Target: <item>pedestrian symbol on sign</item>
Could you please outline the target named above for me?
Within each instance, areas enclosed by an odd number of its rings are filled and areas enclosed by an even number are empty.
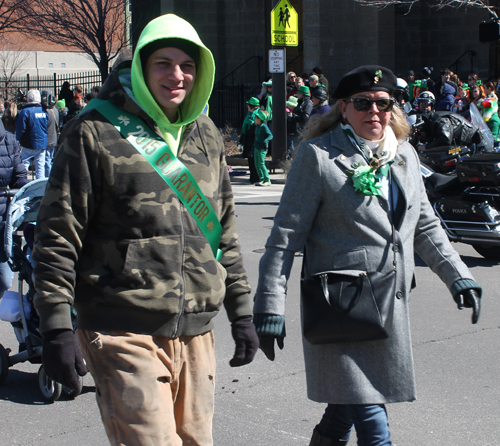
[[[280,0],[271,13],[271,33],[272,45],[277,46],[298,46],[298,14],[288,0]]]

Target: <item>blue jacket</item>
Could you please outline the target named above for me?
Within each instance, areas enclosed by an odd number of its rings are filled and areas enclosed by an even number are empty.
[[[47,112],[42,107],[40,103],[27,103],[19,113],[16,120],[16,137],[22,146],[29,149],[44,150],[48,147],[48,139],[47,135],[48,131],[49,119]]]
[[[0,121],[0,190],[7,187],[7,186],[13,189],[18,189],[29,182],[25,166],[22,162],[18,143],[13,133],[6,131],[1,120]],[[5,214],[7,209],[7,198],[3,197],[0,197],[0,222],[4,221]]]
[[[445,82],[441,95],[440,95],[436,104],[435,111],[450,111],[454,104],[455,98],[454,94],[456,90],[449,84]]]

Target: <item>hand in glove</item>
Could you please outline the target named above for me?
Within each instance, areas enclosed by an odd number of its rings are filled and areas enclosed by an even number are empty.
[[[42,353],[42,362],[47,376],[53,380],[73,390],[78,390],[80,386],[77,375],[84,376],[88,371],[83,359],[79,344],[73,331],[68,329],[53,330],[43,334]]]
[[[243,316],[232,322],[231,329],[233,338],[236,344],[235,352],[233,357],[229,363],[231,367],[238,367],[251,363],[259,347],[259,339],[256,332],[255,327],[252,322],[252,316]]]
[[[266,356],[270,361],[274,361],[275,357],[274,343],[276,339],[277,344],[281,351],[284,347],[284,337],[280,336],[266,335],[259,335],[260,344],[259,346]]]
[[[464,289],[461,293],[456,295],[454,299],[457,304],[458,309],[461,310],[464,308],[473,308],[472,319],[472,324],[477,324],[480,314],[481,303],[481,299],[479,295],[476,290],[471,288],[472,289]]]

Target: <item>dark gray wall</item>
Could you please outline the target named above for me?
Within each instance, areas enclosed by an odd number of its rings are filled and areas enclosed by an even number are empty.
[[[438,78],[440,69],[451,66],[467,49],[476,52],[473,69],[485,80],[490,76],[490,45],[480,43],[478,36],[479,22],[489,19],[486,10],[472,9],[452,9],[434,10],[419,1],[407,15],[402,7],[391,7],[381,10],[361,6],[352,0],[292,0],[291,4],[301,13],[300,20],[301,24],[300,49],[304,56],[296,61],[293,67],[297,72],[310,71],[315,65],[322,65],[328,79],[332,85],[347,71],[363,64],[377,63],[389,67],[397,73],[405,74],[410,68],[417,73],[425,66],[433,66],[435,70],[432,76]],[[198,31],[202,39],[214,54],[217,70],[216,81],[222,78],[253,56],[261,56],[260,71],[258,62],[254,59],[236,72],[229,80],[236,83],[260,82],[267,73],[267,61],[270,45],[269,14],[274,0],[255,1],[245,0],[162,0],[162,13],[173,12],[191,22]],[[461,78],[466,78],[471,66],[470,58],[466,57],[460,62],[459,73]]]

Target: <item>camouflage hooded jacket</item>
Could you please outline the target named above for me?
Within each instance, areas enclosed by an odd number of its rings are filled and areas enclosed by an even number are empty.
[[[143,157],[96,109],[83,112],[68,124],[63,133],[46,192],[39,211],[34,252],[36,289],[35,304],[41,319],[41,332],[63,328],[71,328],[70,305],[74,305],[78,313],[78,328],[94,330],[114,330],[154,334],[171,337],[204,333],[212,328],[211,320],[218,312],[223,303],[230,319],[252,314],[250,292],[237,238],[233,199],[221,136],[210,119],[203,114],[183,129],[177,156],[189,169],[220,219],[223,229],[220,244],[223,255],[219,263],[215,259],[209,244],[193,218],[174,193]],[[158,135],[162,134],[156,124],[124,90],[121,77],[126,73],[131,62],[126,62],[110,75],[99,95],[122,109],[140,116]]]

